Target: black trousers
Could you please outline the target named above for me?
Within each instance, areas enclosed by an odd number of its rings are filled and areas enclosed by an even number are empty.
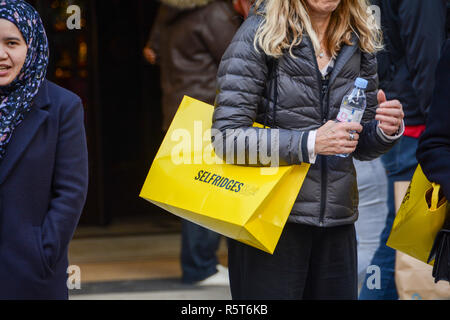
[[[354,224],[330,228],[321,228],[304,225],[287,223],[273,256],[262,251],[233,240],[228,240],[230,285],[233,300],[356,300],[358,294],[357,271],[357,255],[356,234]]]

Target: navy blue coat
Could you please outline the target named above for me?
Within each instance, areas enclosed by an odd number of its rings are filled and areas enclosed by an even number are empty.
[[[88,180],[88,159],[82,102],[78,96],[46,80],[42,85],[33,103],[32,110],[14,132],[4,159],[0,164],[0,299],[68,299],[67,281],[68,253],[68,246],[79,220],[86,199]]]
[[[429,180],[441,184],[446,198],[450,200],[450,40],[447,40],[437,71],[435,91],[427,122],[427,128],[420,140],[417,156],[425,174]]]
[[[425,124],[428,110],[430,106],[433,93],[435,72],[441,49],[445,39],[446,0],[372,0],[372,3],[379,5],[381,9],[381,21],[386,50],[378,54],[378,73],[380,81],[379,87],[385,91],[388,100],[397,99],[402,103],[405,114],[405,125],[410,126],[421,125]]]

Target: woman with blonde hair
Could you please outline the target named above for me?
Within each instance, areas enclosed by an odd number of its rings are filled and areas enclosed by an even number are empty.
[[[221,133],[212,140],[217,151],[231,164],[237,158],[249,160],[248,153],[269,150],[277,155],[278,163],[263,163],[259,159],[257,165],[292,165],[310,162],[311,167],[273,256],[240,243],[229,240],[229,266],[231,290],[233,299],[357,299],[357,264],[356,241],[354,224],[358,216],[358,197],[356,175],[352,159],[372,160],[387,152],[403,134],[403,111],[399,101],[386,101],[383,91],[378,92],[377,66],[375,52],[382,48],[381,34],[365,0],[258,0],[249,17],[237,33],[222,60],[218,74],[218,91],[212,128]],[[357,77],[367,80],[367,107],[361,123],[340,123],[335,121],[343,98],[353,87]],[[252,128],[254,122],[262,123],[271,128]],[[235,149],[246,153],[246,157],[236,157]],[[232,136],[235,146],[225,143]],[[255,133],[256,139],[247,139],[249,133]],[[245,141],[244,149],[237,145],[240,141]],[[351,157],[337,157],[341,154],[351,154]]]

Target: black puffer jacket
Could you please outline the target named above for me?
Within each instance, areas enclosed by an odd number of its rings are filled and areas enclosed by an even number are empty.
[[[355,36],[353,46],[344,46],[341,50],[330,78],[329,91],[322,93],[321,77],[318,68],[313,47],[307,35],[301,44],[293,50],[294,58],[287,53],[277,61],[276,80],[271,75],[269,57],[261,50],[255,51],[253,42],[256,30],[264,17],[253,14],[246,21],[237,33],[223,57],[218,74],[218,94],[216,98],[213,128],[219,130],[224,136],[237,135],[237,142],[242,135],[256,130],[258,149],[263,142],[263,130],[273,134],[270,129],[260,129],[252,128],[254,122],[264,123],[269,96],[271,101],[267,116],[269,126],[279,129],[279,165],[290,165],[308,161],[307,153],[304,152],[309,131],[320,127],[329,120],[336,119],[343,96],[352,89],[356,78],[360,76],[369,81],[367,93],[368,107],[363,119],[363,130],[358,147],[353,156],[361,160],[371,160],[387,152],[395,143],[380,136],[374,116],[377,105],[377,65],[375,56],[360,52]],[[318,156],[316,163],[312,165],[291,213],[290,222],[327,227],[350,224],[356,221],[358,214],[358,198],[356,176],[352,158]],[[224,144],[220,139],[213,139],[214,145],[219,154],[228,155],[227,162],[233,162],[228,150],[220,150]],[[273,119],[273,85],[277,83],[278,102],[276,108],[276,120]],[[246,152],[254,146],[249,138],[246,144]]]

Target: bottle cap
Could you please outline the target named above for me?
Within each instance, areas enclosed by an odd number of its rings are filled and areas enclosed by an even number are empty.
[[[368,81],[362,78],[357,78],[355,82],[355,86],[361,89],[366,89],[368,84]]]

